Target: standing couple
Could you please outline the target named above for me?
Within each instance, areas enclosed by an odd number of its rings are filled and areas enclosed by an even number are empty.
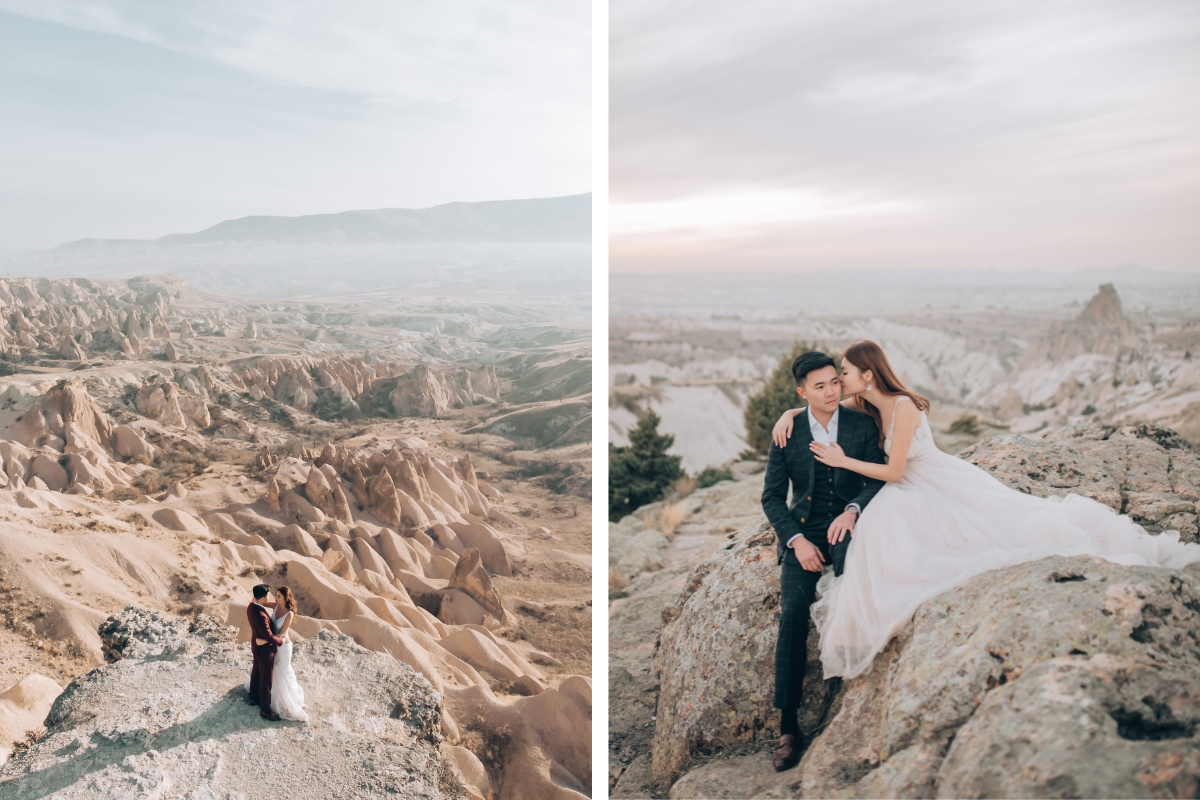
[[[263,719],[276,721],[284,718],[308,723],[309,718],[304,709],[304,694],[291,665],[292,644],[286,635],[295,616],[296,604],[291,590],[284,586],[275,591],[275,601],[266,600],[272,590],[265,583],[253,587],[254,601],[246,609],[251,630],[252,672],[245,686],[247,693],[246,702],[251,705],[258,705]]]
[[[1128,517],[1081,496],[1039,498],[1013,490],[972,464],[937,450],[925,413],[930,403],[901,384],[879,345],[863,340],[845,350],[840,374],[832,358],[818,351],[801,354],[792,365],[798,395],[808,402],[808,408],[786,412],[774,428],[761,504],[777,535],[777,558],[782,567],[780,632],[776,651],[774,706],[781,710],[780,740],[773,759],[777,771],[795,766],[803,750],[797,716],[806,660],[806,645],[810,614],[818,626],[824,677],[852,678],[864,672],[894,634],[906,624],[920,604],[986,571],[1056,555],[1092,555],[1126,565],[1154,565],[1177,568],[1200,560],[1200,545],[1183,544],[1173,531],[1152,537]]]

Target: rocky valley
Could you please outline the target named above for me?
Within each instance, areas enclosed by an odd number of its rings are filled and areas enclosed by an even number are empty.
[[[737,282],[705,275],[659,285],[652,278],[614,277],[610,340],[610,442],[626,444],[626,432],[648,408],[662,417],[661,430],[677,435],[675,450],[690,473],[734,459],[746,448],[741,411],[795,341],[836,351],[864,337],[879,342],[907,384],[934,401],[930,420],[940,447],[953,453],[989,435],[1006,431],[1035,436],[1089,419],[1116,424],[1148,422],[1172,428],[1196,445],[1200,439],[1200,282],[1190,275],[1126,268],[1061,276],[972,274],[742,276]]]
[[[245,760],[244,749],[269,740],[301,774],[335,780],[341,797],[371,796],[578,797],[590,791],[590,392],[590,298],[585,294],[435,285],[404,290],[376,288],[295,299],[249,299],[209,293],[174,275],[122,279],[0,278],[0,697],[0,796],[175,796],[182,786],[205,788],[201,796],[269,797],[270,758]],[[300,606],[293,631],[296,676],[311,694],[312,730],[291,723],[268,725],[234,707],[250,665],[245,609],[252,584],[290,585]]]

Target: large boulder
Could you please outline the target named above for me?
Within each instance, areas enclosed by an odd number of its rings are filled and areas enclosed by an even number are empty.
[[[1194,797],[1200,776],[1200,570],[1118,566],[1100,559],[1053,557],[984,574],[920,607],[909,630],[878,658],[870,672],[848,683],[837,713],[805,755],[800,767],[803,796],[904,797]]]
[[[1116,565],[1101,559],[1054,557],[984,574],[919,608],[912,625],[892,642],[867,673],[845,684],[822,680],[816,634],[811,632],[801,728],[819,733],[790,783],[761,796],[927,797],[1000,796],[1187,797],[1200,780],[1200,566],[1180,570]],[[713,754],[766,745],[777,736],[777,712],[770,707],[779,592],[771,531],[765,526],[743,532],[692,572],[678,604],[667,609],[656,655],[661,680],[650,777],[662,788]],[[679,783],[679,796],[711,796],[729,782],[715,761]]]
[[[1200,566],[1181,571],[1118,565],[1095,559],[1050,559],[990,572],[922,606],[911,629],[894,640],[866,674],[845,685],[821,680],[817,635],[811,632],[801,728],[819,734],[790,784],[777,783],[771,796],[912,796],[1173,796],[1200,785],[1200,720],[1188,708],[1200,708],[1200,668]],[[765,524],[746,527],[690,574],[677,601],[666,609],[655,654],[659,691],[649,782],[663,789],[691,769],[688,780],[677,783],[679,796],[718,796],[733,774],[711,755],[768,748],[778,735],[778,712],[772,708],[773,658],[778,626],[779,568],[774,561],[774,533]],[[1054,433],[1039,441],[1012,436],[992,437],[963,455],[1018,490],[1046,497],[1075,491],[1127,512],[1150,531],[1179,530],[1185,539],[1193,535],[1200,490],[1200,457],[1188,443],[1166,429],[1145,425],[1119,427],[1095,425]],[[1054,686],[1075,706],[1055,706]]]
[[[1094,424],[1055,432],[1038,441],[1014,435],[993,436],[962,452],[961,457],[985,469],[1007,485],[1035,496],[1062,495],[1072,492],[1092,498],[1121,513],[1125,513],[1152,532],[1176,529],[1184,541],[1198,541],[1200,532],[1200,456],[1189,442],[1170,429],[1148,424],[1121,426]]]
[[[774,654],[779,622],[780,572],[775,553],[775,533],[765,524],[739,534],[731,543],[700,564],[688,577],[679,600],[664,610],[657,659],[660,672],[660,688],[651,767],[653,782],[664,787],[686,771],[696,756],[776,739],[778,735],[779,712],[773,708]],[[803,730],[813,732],[819,730],[840,683],[823,680],[816,630],[811,626],[800,722]]]
[[[14,756],[0,771],[0,796],[11,799],[175,796],[268,798],[294,796],[431,798],[463,796],[458,780],[440,752],[441,698],[428,681],[392,656],[368,651],[342,635],[323,630],[294,646],[293,666],[304,693],[312,724],[262,721],[256,708],[244,704],[242,687],[252,662],[248,644],[234,644],[235,632],[201,615],[194,624],[157,612],[131,608],[107,620],[102,632],[114,663],[79,677],[57,698],[46,719],[47,733],[27,750]]]

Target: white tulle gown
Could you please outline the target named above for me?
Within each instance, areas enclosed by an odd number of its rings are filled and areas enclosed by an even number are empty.
[[[811,609],[820,634],[824,676],[850,678],[863,673],[894,634],[907,623],[919,605],[983,572],[1054,555],[1093,555],[1124,565],[1153,565],[1176,568],[1200,561],[1200,545],[1181,543],[1177,532],[1150,535],[1132,520],[1091,499],[1078,496],[1039,498],[1011,489],[975,465],[937,450],[925,414],[915,433],[902,480],[885,485],[864,510],[854,532],[841,578],[827,572],[818,585],[819,599]],[[891,430],[883,448],[890,453]]]
[[[303,690],[298,681],[291,665],[292,647],[291,641],[285,637],[284,644],[278,648],[274,662],[271,697],[271,710],[282,718],[308,723],[309,717],[304,709],[305,698]],[[272,615],[272,631],[278,633],[292,612],[286,611],[281,618],[278,615],[283,606],[276,606]],[[249,692],[250,681],[248,677],[244,688]]]

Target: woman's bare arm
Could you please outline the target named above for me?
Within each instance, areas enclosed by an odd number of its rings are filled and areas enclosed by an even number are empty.
[[[915,432],[921,421],[920,411],[910,402],[901,402],[894,409],[893,435],[887,464],[877,464],[848,458],[838,445],[827,446],[816,442],[811,443],[810,447],[818,460],[832,467],[847,469],[871,478],[891,483],[899,482],[905,473],[908,455]]]

